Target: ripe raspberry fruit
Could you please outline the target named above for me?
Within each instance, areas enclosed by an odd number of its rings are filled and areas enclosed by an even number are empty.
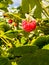
[[[11,20],[8,20],[9,25],[10,24],[14,21],[10,19]]]
[[[31,31],[35,30],[36,26],[36,21],[35,20],[31,20],[30,22],[26,20],[23,20],[22,23],[23,30],[27,32],[31,32]]]

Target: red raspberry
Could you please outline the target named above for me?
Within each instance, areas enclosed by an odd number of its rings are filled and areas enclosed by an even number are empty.
[[[10,19],[11,20],[8,20],[9,25],[10,24],[14,21]]]
[[[30,22],[26,21],[28,20],[23,20],[22,23],[23,30],[27,32],[31,32],[31,31],[35,30],[36,26],[36,22],[37,21],[33,20]]]

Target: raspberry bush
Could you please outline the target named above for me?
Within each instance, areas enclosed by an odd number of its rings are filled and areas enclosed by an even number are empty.
[[[9,4],[12,4],[13,3],[12,0],[0,0],[0,13],[1,11],[0,18],[0,65],[49,65],[49,4],[48,6],[49,2],[48,0],[45,0],[47,4],[45,5],[43,2],[45,1],[41,0],[37,0],[39,1],[35,0],[23,0],[21,1],[21,5],[16,8],[12,8],[13,11],[9,11],[8,8]]]

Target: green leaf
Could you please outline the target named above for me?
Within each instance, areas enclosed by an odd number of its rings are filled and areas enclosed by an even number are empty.
[[[0,3],[0,8],[4,8],[6,6],[2,3]]]
[[[0,22],[0,30],[5,31],[7,31],[11,29],[8,24],[5,23],[7,22]]]
[[[16,38],[18,33],[17,32],[17,31],[10,30],[6,32],[5,35],[10,38]]]
[[[49,44],[48,44],[42,47],[44,48],[41,49],[45,49],[49,50]]]
[[[6,0],[8,4],[13,4],[13,1],[11,0]]]
[[[12,62],[12,65],[17,65],[17,63],[16,62]]]
[[[39,50],[33,54],[27,54],[23,56],[21,56],[23,57],[18,60],[20,61],[17,61],[17,65],[49,65],[49,51],[47,50]]]
[[[11,0],[0,0],[0,9],[7,11],[7,7],[10,6],[8,5],[13,3],[13,1]]]
[[[36,5],[36,8],[34,12],[34,16],[37,18],[41,18],[42,9],[41,4],[40,5],[41,0],[36,1],[38,0],[22,0],[22,9],[23,13],[29,13],[30,8],[32,10]]]
[[[25,54],[32,53],[33,53],[39,48],[35,46],[22,46],[20,47],[15,48],[17,47],[15,47],[10,49],[8,52],[16,56],[21,56]]]
[[[39,38],[38,36],[34,42],[32,40],[33,43],[31,44],[38,46],[40,48],[41,48],[48,43],[47,42],[46,36],[39,36]]]
[[[17,47],[22,46],[22,45],[19,40],[20,39],[16,39],[16,42],[15,40],[13,44]]]
[[[0,65],[11,65],[11,64],[8,58],[0,57]]]
[[[24,44],[26,42],[26,38],[24,37],[22,37],[21,40],[21,44]]]
[[[46,36],[47,42],[48,44],[49,42],[49,35]]]

